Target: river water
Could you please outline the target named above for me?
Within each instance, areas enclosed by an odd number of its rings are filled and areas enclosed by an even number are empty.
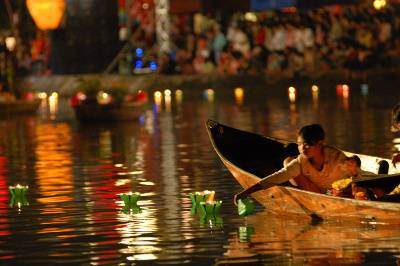
[[[348,87],[335,84],[311,88],[313,84],[304,84],[289,95],[287,87],[181,89],[159,90],[161,96],[153,97],[156,89],[149,91],[150,103],[138,122],[83,124],[77,122],[67,100],[54,97],[44,101],[36,116],[2,117],[0,124],[0,265],[217,265],[397,265],[400,248],[400,227],[395,226],[330,222],[312,226],[307,218],[297,219],[272,215],[257,204],[257,214],[241,218],[232,202],[233,194],[240,191],[240,187],[218,159],[210,144],[204,124],[208,118],[231,126],[283,139],[295,139],[297,129],[307,123],[321,123],[327,132],[327,142],[350,151],[386,157],[391,156],[396,136],[390,132],[390,109],[400,98],[400,91],[395,88],[350,83]],[[208,217],[192,214],[188,192],[215,190],[217,200],[223,200],[220,215]],[[125,212],[119,194],[138,191],[141,195],[138,205],[142,211]],[[8,188],[17,184],[29,186],[25,201],[12,202]]]

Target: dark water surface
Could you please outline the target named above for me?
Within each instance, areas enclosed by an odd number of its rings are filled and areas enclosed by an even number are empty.
[[[159,264],[182,265],[396,265],[400,251],[400,227],[383,225],[347,224],[328,222],[311,226],[309,220],[274,216],[257,205],[258,213],[245,218],[239,217],[231,197],[241,189],[221,163],[212,149],[204,125],[205,121],[210,118],[235,127],[285,139],[294,139],[298,128],[307,123],[321,122],[327,132],[327,142],[351,151],[387,157],[391,156],[395,136],[390,131],[390,109],[400,98],[400,91],[396,88],[369,87],[358,84],[351,84],[348,97],[336,89],[336,84],[319,88],[318,94],[312,93],[310,84],[296,89],[296,101],[290,102],[287,88],[243,88],[244,99],[235,97],[235,88],[206,90],[188,89],[178,91],[172,88],[170,97],[162,90],[164,96],[158,103],[150,91],[151,104],[138,122],[91,124],[78,124],[66,99],[60,99],[57,104],[45,102],[37,116],[23,117],[5,117],[0,120],[0,265],[150,265]],[[205,190],[216,190],[216,199],[223,201],[220,216],[205,218],[191,214],[191,203],[187,193]],[[119,193],[141,192],[141,213],[124,213]],[[27,205],[19,206],[11,201],[8,187],[17,184],[28,185]]]

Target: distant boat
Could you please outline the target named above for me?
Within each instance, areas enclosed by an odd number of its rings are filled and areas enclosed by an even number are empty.
[[[140,92],[134,97],[128,101],[113,101],[111,96],[107,95],[103,102],[96,99],[87,99],[85,95],[81,94],[82,95],[74,96],[71,100],[71,104],[74,110],[76,118],[80,121],[89,122],[124,121],[128,121],[137,120],[144,112],[147,105],[147,96],[144,92]],[[108,101],[107,97],[111,98]]]
[[[35,114],[40,104],[40,100],[11,100],[13,101],[8,101],[0,102],[0,116],[4,117],[5,116],[20,114]]]
[[[282,184],[252,194],[252,196],[269,211],[280,214],[305,215],[330,220],[353,220],[360,221],[394,223],[400,224],[400,203],[350,199],[311,192],[292,187],[287,184]],[[257,134],[237,129],[209,120],[206,124],[208,133],[214,149],[224,164],[239,183],[245,189],[255,184],[262,178],[280,169],[284,159],[295,152],[297,145],[288,145],[290,142],[267,137]],[[378,179],[383,188],[387,185],[391,188],[400,183],[400,175],[394,167],[390,167],[389,171],[390,175],[378,175],[366,177],[367,181],[360,181],[360,184],[367,185],[371,181],[376,185]],[[372,172],[380,161],[389,161],[385,159],[372,156],[357,154],[362,162],[363,169]],[[346,153],[350,155],[354,153]]]
[[[133,102],[131,103],[124,103],[117,105],[113,105],[85,104],[74,107],[76,118],[80,121],[98,121],[117,121],[136,120],[142,115],[144,111],[145,103],[139,102]]]

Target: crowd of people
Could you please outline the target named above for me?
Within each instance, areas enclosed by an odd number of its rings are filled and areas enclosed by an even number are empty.
[[[159,54],[154,28],[136,21],[132,29],[133,46],[143,48],[151,62],[158,62],[158,72],[165,74],[206,74],[210,73],[231,74],[245,73],[265,75],[269,77],[292,77],[318,73],[331,70],[344,69],[350,78],[358,78],[365,79],[369,69],[378,67],[393,68],[400,66],[400,17],[396,6],[390,6],[377,10],[370,5],[332,5],[309,10],[297,9],[275,10],[253,13],[235,13],[228,18],[203,14],[172,15],[170,33],[171,49],[169,53]],[[22,56],[17,68],[20,73],[37,74],[47,73],[48,49],[45,37],[39,33],[30,43],[30,50]]]
[[[175,17],[172,21],[172,29],[171,38],[173,45],[172,53],[163,55],[159,63],[159,72],[168,74],[173,73],[188,74],[217,72],[223,74],[249,73],[270,75],[271,77],[283,74],[291,76],[296,75],[305,75],[319,71],[339,69],[344,69],[354,78],[363,78],[368,69],[376,67],[397,67],[400,63],[400,22],[396,9],[392,6],[378,11],[371,6],[350,6],[331,6],[310,10],[299,10],[273,11],[258,13],[248,17],[244,14],[234,14],[226,25],[211,16],[199,15],[199,19],[190,20],[185,16]],[[145,43],[141,38],[135,40],[138,44]]]

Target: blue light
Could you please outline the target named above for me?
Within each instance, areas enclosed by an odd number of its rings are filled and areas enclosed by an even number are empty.
[[[157,70],[157,66],[156,62],[152,61],[150,63],[150,68],[152,71],[156,71]]]
[[[139,57],[139,58],[143,56],[143,49],[141,48],[136,48],[135,53],[136,51],[136,56]]]
[[[145,123],[145,115],[141,115],[139,118],[139,123],[142,125],[146,124]]]
[[[135,68],[137,69],[141,69],[143,65],[143,64],[142,60],[136,60],[135,64]]]

